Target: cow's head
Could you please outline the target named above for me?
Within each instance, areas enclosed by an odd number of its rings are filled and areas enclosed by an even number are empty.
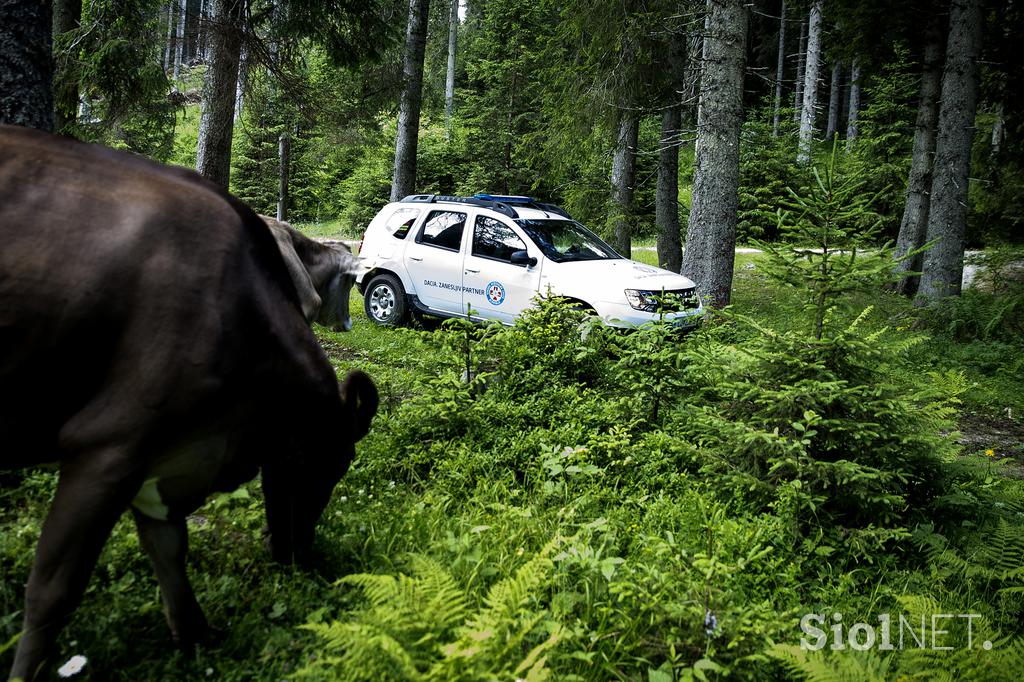
[[[339,388],[343,413],[337,416],[337,426],[331,425],[323,431],[332,433],[329,441],[321,444],[314,453],[302,448],[294,457],[279,457],[265,463],[262,476],[269,533],[269,543],[272,556],[277,562],[309,565],[316,524],[327,505],[334,488],[354,458],[356,442],[367,434],[379,402],[378,392],[372,379],[362,371],[351,371]]]
[[[349,331],[352,326],[349,304],[352,286],[355,282],[355,277],[358,271],[358,260],[345,245],[338,245],[330,247],[337,253],[337,269],[322,293],[322,301],[316,321],[321,324],[330,328],[335,331]]]

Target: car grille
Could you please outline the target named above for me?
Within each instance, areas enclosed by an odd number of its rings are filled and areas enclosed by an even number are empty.
[[[643,308],[648,312],[662,312],[671,313],[697,309],[701,305],[695,287],[687,289],[644,292],[646,298],[651,298],[657,300],[659,304],[648,305]]]

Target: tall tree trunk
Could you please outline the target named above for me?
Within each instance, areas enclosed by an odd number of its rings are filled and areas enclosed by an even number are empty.
[[[838,132],[838,127],[841,104],[841,89],[842,65],[840,61],[836,60],[833,65],[830,86],[830,92],[829,107],[826,134],[826,140],[831,142]]]
[[[1009,74],[1010,64],[1014,63],[1015,42],[1014,37],[1015,22],[1008,18],[1014,14],[1014,0],[1007,0],[996,4],[994,25],[1003,27],[994,46],[987,46],[986,52],[991,52],[992,56],[999,66],[994,71],[994,88],[988,99],[994,103],[994,116],[991,134],[988,178],[993,184],[993,190],[997,189],[1000,182],[1000,168],[1002,161],[1003,144],[1006,132],[1006,107],[1009,85]]]
[[[422,88],[423,68],[430,0],[409,0],[409,11],[403,60],[403,90],[401,95],[396,142],[395,165],[391,193],[391,201],[396,201],[415,191],[419,120],[422,100]]]
[[[184,63],[189,64],[194,62],[198,54],[198,48],[200,13],[202,0],[187,0],[188,9],[186,15],[185,40],[185,48]]]
[[[1006,123],[1005,112],[1005,105],[1001,100],[996,107],[992,130],[990,145],[990,156],[994,170],[997,169],[1001,157],[1002,147],[1005,136],[1005,127]]]
[[[175,27],[176,9],[178,4],[178,0],[170,0],[167,4],[168,9],[167,30],[167,35],[163,55],[163,69],[165,74],[173,67],[173,57],[175,53]]]
[[[245,0],[212,0],[211,60],[205,76],[197,148],[197,171],[226,190],[229,186],[231,145],[234,119],[234,110],[241,44],[241,28],[245,7]]]
[[[806,164],[810,162],[811,156],[811,147],[817,110],[817,95],[820,64],[820,53],[822,18],[821,16],[822,0],[814,0],[810,10],[805,72],[799,134],[799,146],[797,158],[799,163]]]
[[[76,120],[78,108],[78,84],[65,73],[58,72],[55,76],[54,109],[54,132],[62,132],[66,126],[73,124]],[[55,39],[60,35],[77,29],[80,25],[82,12],[82,0],[56,0],[53,4],[53,34]],[[58,64],[64,61],[58,59]]]
[[[924,52],[911,166],[908,177],[905,205],[894,254],[897,259],[895,267],[899,273],[919,272],[923,258],[921,254],[907,259],[900,260],[906,254],[923,246],[927,227],[932,179],[932,165],[936,142],[936,131],[938,119],[944,37],[938,21],[932,21],[928,31]],[[912,296],[917,291],[919,276],[906,276],[895,284],[895,289],[906,296]]]
[[[207,26],[208,20],[207,16],[209,0],[200,0],[198,19],[196,43],[197,55],[198,62],[206,62],[207,40]]]
[[[966,228],[969,174],[979,80],[978,60],[982,36],[981,0],[952,0],[950,15],[950,29],[943,75],[930,208],[925,239],[937,242],[924,254],[923,273],[915,302],[921,304],[959,293],[961,289]]]
[[[445,126],[447,139],[451,140],[454,108],[455,75],[456,65],[457,39],[459,20],[458,14],[459,0],[450,0],[449,32],[448,41],[448,54],[445,89]]]
[[[786,1],[782,0],[781,6],[780,17],[778,43],[777,65],[775,83],[773,111],[773,129],[772,133],[773,137],[778,137],[781,118],[782,83],[784,78],[785,58],[786,21],[787,7]]]
[[[173,72],[173,80],[179,79],[183,60],[185,56],[184,52],[185,44],[185,29],[187,14],[187,0],[180,0],[177,22],[175,52],[175,56]]]
[[[861,94],[861,67],[859,57],[854,57],[851,63],[850,88],[847,121],[846,144],[848,150],[850,150],[859,133],[859,130],[857,122],[859,113]]]
[[[240,53],[239,60],[238,74],[235,97],[234,119],[237,120],[241,117],[244,103],[244,99],[248,82],[249,57],[247,45],[243,43]]]
[[[285,132],[279,136],[279,192],[276,216],[277,220],[286,222],[288,213],[289,186],[291,143],[291,139],[289,133]]]
[[[801,116],[805,75],[807,43],[807,20],[801,20],[800,29],[800,35],[798,43],[797,62],[793,107],[794,111],[794,121],[799,124]]]
[[[742,121],[742,102],[748,16],[744,0],[710,0],[711,19],[704,45],[704,66],[702,75],[692,202],[689,218],[682,272],[694,280],[713,305],[725,306],[730,299],[735,249],[738,198],[740,129]]]
[[[685,50],[686,36],[678,33],[670,38],[668,53],[668,68],[670,75],[671,99],[663,113],[659,149],[658,174],[656,196],[657,251],[659,265],[674,272],[679,272],[682,264],[682,251],[678,205],[678,175],[681,116],[682,105],[680,99],[685,86],[686,57]]]
[[[613,157],[611,176],[612,206],[612,221],[614,233],[613,246],[626,258],[631,258],[631,239],[635,185],[636,154],[638,141],[639,120],[635,111],[623,110],[620,115]]]
[[[13,124],[53,131],[54,119],[52,37],[52,14],[51,3],[38,0],[5,0],[0,6],[0,123]]]

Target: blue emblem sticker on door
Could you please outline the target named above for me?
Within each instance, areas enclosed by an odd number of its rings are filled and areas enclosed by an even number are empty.
[[[493,281],[486,286],[486,295],[487,299],[491,304],[496,306],[501,304],[505,300],[506,292],[501,282]]]

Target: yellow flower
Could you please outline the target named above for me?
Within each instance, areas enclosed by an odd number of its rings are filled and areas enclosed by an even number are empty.
[[[995,453],[993,449],[986,449],[984,453],[987,457],[992,457],[996,454]]]

